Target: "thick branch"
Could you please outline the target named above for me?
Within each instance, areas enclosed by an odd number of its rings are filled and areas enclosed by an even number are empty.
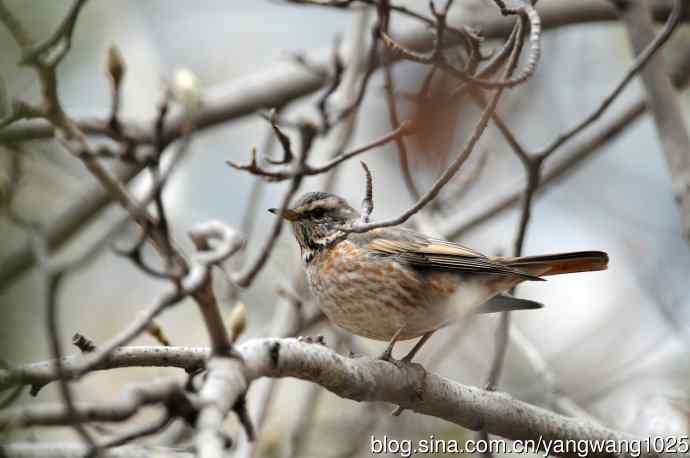
[[[201,402],[203,406],[199,414],[196,424],[196,446],[199,457],[204,458],[223,457],[228,444],[222,433],[225,419],[228,413],[233,407],[239,398],[246,392],[248,385],[243,369],[242,361],[238,358],[215,356],[209,361],[207,378],[200,393]]]
[[[159,346],[149,347],[128,346],[115,349],[104,359],[92,367],[93,371],[130,367],[177,367],[192,372],[196,369],[203,367],[210,354],[209,348],[203,347],[163,347]],[[0,391],[16,385],[32,385],[43,386],[56,380],[55,365],[52,360],[23,365],[11,370],[0,370]],[[63,358],[62,368],[67,379],[74,378],[82,367],[90,362],[90,355],[76,354]]]
[[[585,420],[564,417],[515,399],[505,393],[491,392],[461,384],[425,371],[418,365],[397,365],[364,357],[348,358],[339,355],[322,345],[306,343],[291,339],[252,339],[237,348],[246,363],[226,368],[226,373],[235,373],[235,377],[248,383],[261,377],[293,377],[319,384],[339,396],[358,401],[380,401],[392,403],[416,412],[441,418],[472,430],[484,429],[490,433],[513,439],[535,439],[541,435],[543,440],[567,439],[580,440],[625,440],[633,437],[600,426]],[[199,355],[200,349],[174,348],[164,350],[185,359]],[[18,416],[17,409],[0,414],[0,424]],[[149,351],[150,360],[140,356],[137,361],[152,364],[162,360]],[[132,355],[145,350],[133,348],[121,349],[122,354]],[[244,383],[237,383],[231,395],[239,396],[244,388]],[[33,405],[20,410],[40,408]],[[23,416],[29,418],[39,419],[35,416]],[[222,386],[232,385],[224,382]]]
[[[679,207],[684,238],[690,241],[690,136],[687,130],[677,94],[668,75],[667,66],[662,54],[656,53],[649,63],[640,73],[645,88],[647,103],[652,113],[671,177],[674,196]],[[648,5],[641,2],[625,2],[621,8],[622,19],[626,25],[631,46],[636,54],[640,54],[654,38],[655,31]],[[683,0],[675,0],[680,9]]]

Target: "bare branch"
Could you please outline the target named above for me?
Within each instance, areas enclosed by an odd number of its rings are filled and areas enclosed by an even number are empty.
[[[0,410],[6,409],[16,401],[21,395],[24,390],[24,386],[19,385],[14,387],[10,393],[0,401]]]
[[[58,406],[32,405],[0,414],[0,429],[63,424],[74,428],[86,444],[86,454],[100,454],[102,446],[116,446],[159,431],[179,417],[194,428],[196,453],[202,457],[223,457],[232,443],[223,426],[227,416],[234,411],[249,440],[253,440],[255,428],[246,399],[250,383],[261,377],[295,377],[313,382],[351,400],[388,402],[453,422],[461,426],[513,439],[618,440],[630,438],[590,421],[567,419],[495,392],[509,334],[509,314],[504,315],[498,337],[497,352],[486,390],[473,389],[439,377],[414,364],[393,364],[368,358],[346,359],[308,340],[266,339],[235,345],[246,317],[236,319],[230,336],[213,287],[213,270],[241,250],[243,242],[235,230],[217,221],[195,226],[189,235],[197,251],[189,257],[176,247],[162,194],[168,177],[159,167],[167,146],[178,140],[179,150],[185,150],[197,126],[206,127],[228,119],[227,105],[222,112],[206,109],[169,120],[167,95],[151,128],[142,129],[119,118],[119,82],[125,69],[112,60],[113,101],[109,118],[89,130],[64,111],[58,89],[57,66],[69,50],[77,19],[86,0],[75,0],[67,16],[47,40],[36,45],[0,0],[0,17],[21,49],[24,64],[34,67],[42,92],[41,107],[21,106],[7,117],[7,125],[22,117],[36,116],[49,122],[59,142],[96,178],[105,191],[125,209],[128,220],[139,224],[142,233],[128,255],[143,272],[167,281],[170,287],[141,316],[108,342],[94,348],[81,342],[82,356],[64,358],[60,335],[58,294],[61,281],[72,271],[88,264],[105,244],[95,245],[73,263],[56,265],[51,257],[51,239],[37,226],[23,225],[31,232],[34,251],[44,281],[47,327],[53,360],[32,369],[6,367],[0,370],[0,386],[14,387],[8,398],[10,403],[27,380],[41,380],[32,384],[32,393],[50,381],[58,381],[62,403]],[[250,165],[234,166],[272,181],[290,180],[278,212],[285,212],[306,176],[322,174],[329,189],[335,171],[344,161],[395,139],[405,178],[413,188],[403,138],[414,130],[410,123],[400,123],[396,110],[389,52],[380,50],[380,40],[401,51],[402,56],[433,66],[422,88],[426,94],[436,67],[464,82],[455,90],[458,95],[468,91],[484,110],[463,148],[430,188],[412,207],[396,218],[376,223],[369,222],[374,205],[371,172],[362,162],[367,179],[361,220],[342,230],[360,232],[403,223],[435,199],[471,155],[492,118],[521,161],[527,176],[514,249],[517,256],[521,253],[530,219],[531,205],[544,180],[542,166],[551,153],[594,120],[586,120],[537,154],[530,155],[495,111],[505,88],[521,83],[533,73],[540,52],[541,18],[532,4],[521,0],[518,8],[510,8],[500,0],[494,0],[504,14],[517,16],[511,33],[497,57],[480,69],[481,62],[491,59],[482,53],[479,36],[468,29],[450,29],[446,22],[451,0],[440,10],[430,3],[435,38],[425,50],[392,41],[389,28],[391,10],[412,16],[418,14],[391,5],[387,0],[330,0],[305,2],[344,8],[356,2],[377,6],[378,16],[364,53],[367,66],[353,83],[346,107],[331,121],[327,101],[340,86],[345,68],[335,46],[328,71],[310,67],[304,85],[276,92],[289,101],[317,80],[325,90],[316,103],[323,123],[279,123],[275,111],[270,115],[271,130],[283,149],[282,159],[257,158],[254,150]],[[196,301],[204,321],[211,349],[194,353],[179,348],[166,348],[169,359],[157,359],[158,363],[188,369],[187,383],[176,380],[133,387],[119,400],[87,405],[74,400],[71,391],[72,382],[93,370],[120,367],[155,360],[130,349],[116,350],[154,325],[154,318],[168,307],[189,296]],[[348,138],[374,71],[385,64],[392,132],[364,147],[344,154],[346,139],[323,165],[314,167],[307,164],[316,140],[342,124]],[[157,406],[164,414],[153,423],[128,429],[101,445],[83,422],[126,421],[146,406]],[[273,252],[285,221],[277,218],[256,259],[226,277],[238,287],[251,286]],[[134,164],[133,172],[146,168],[154,182],[143,201],[136,201],[125,184],[105,166],[104,158]],[[681,17],[679,0],[660,34],[635,62],[628,74],[599,108],[603,112],[633,76],[668,37]],[[291,319],[272,327],[284,333],[310,325],[312,317],[302,311],[301,277],[294,282],[295,295],[285,294],[281,303],[290,305]],[[150,267],[142,258],[144,243],[152,243],[165,267]],[[530,55],[523,70],[515,74],[529,28]],[[272,389],[263,391],[256,424],[260,429]],[[92,146],[91,131],[114,141],[119,147]],[[296,128],[300,136],[299,151],[283,129]],[[628,123],[642,112],[641,108],[620,121]],[[615,135],[625,127],[619,124],[606,130]],[[450,52],[444,49],[453,44],[464,46]],[[486,101],[480,91],[489,88],[491,93]],[[598,145],[588,145],[583,157]],[[297,437],[305,422],[297,422]],[[252,454],[255,449],[248,446],[242,453]],[[495,26],[507,31],[506,22]],[[453,64],[446,58],[457,53]],[[203,379],[195,376],[207,368]],[[690,144],[686,131],[684,148]]]
[[[127,344],[147,330],[151,321],[154,319],[168,307],[178,302],[183,299],[184,295],[177,291],[172,291],[159,298],[150,307],[139,314],[136,319],[117,335],[108,342],[97,347],[96,351],[89,354],[88,359],[84,361],[83,365],[72,368],[64,373],[65,377],[73,376],[80,377],[97,368],[106,362],[117,348]]]
[[[281,233],[284,221],[283,218],[277,218],[274,222],[272,230],[261,251],[254,262],[242,272],[232,276],[233,281],[238,285],[242,287],[248,287],[253,281],[267,261],[275,243]],[[312,125],[304,124],[301,131],[302,135],[302,150],[296,165],[296,172],[292,179],[291,185],[284,196],[279,210],[280,214],[285,212],[290,202],[298,190],[305,175],[306,164],[311,148],[313,139],[316,133]]]
[[[221,356],[215,356],[210,359],[207,365],[208,371],[204,385],[199,395],[202,406],[196,422],[196,433],[195,442],[198,456],[202,458],[222,457],[226,448],[230,445],[223,431],[223,425],[226,415],[232,410],[239,398],[245,394],[249,382],[246,378],[243,358],[236,358]]]
[[[267,70],[228,84],[230,90],[220,87],[208,93],[202,110],[194,120],[197,131],[250,114],[267,106],[283,106],[289,101],[321,88],[328,72],[331,49],[324,49],[308,59],[317,67],[324,70],[320,76],[293,65],[272,66]],[[82,225],[113,199],[111,195],[97,186],[85,193],[85,199],[69,208],[46,226],[46,235],[50,249],[58,247],[73,236]],[[542,27],[546,29],[577,23],[596,21],[607,21],[617,18],[614,7],[598,0],[582,0],[572,4],[563,2],[543,2],[537,9],[542,19]],[[32,139],[49,138],[53,136],[53,126],[40,122],[0,130],[0,142],[4,144]],[[476,25],[486,39],[505,37],[513,25],[501,19],[480,12],[465,15],[462,20]],[[22,247],[0,262],[0,283],[4,283],[25,271],[34,261],[29,245]],[[399,42],[410,49],[428,49],[432,44],[425,26],[412,28],[397,37]],[[109,126],[108,120],[81,120],[75,123],[85,134],[117,137]],[[140,142],[150,144],[153,138],[142,128],[130,121],[121,120],[121,131]],[[116,174],[118,180],[127,182],[139,172],[143,166],[124,165]],[[179,137],[183,120],[176,118],[166,130],[165,138],[168,143]],[[654,19],[662,20],[668,16],[671,7],[665,2],[653,2]],[[394,5],[394,10],[425,21],[427,25],[433,25],[434,20]],[[448,37],[448,46],[453,46],[461,41],[459,34],[452,33]],[[28,46],[29,39],[21,41]]]
[[[71,43],[74,30],[79,15],[88,0],[74,0],[70,9],[58,27],[49,38],[43,42],[30,46],[24,53],[22,57],[21,63],[26,64],[32,64],[40,62],[42,65],[55,66],[59,64],[71,47]],[[26,47],[26,45],[21,46]]]
[[[238,170],[243,170],[255,175],[264,177],[271,181],[282,181],[290,178],[294,178],[298,175],[305,176],[317,175],[330,171],[341,163],[354,157],[384,145],[396,139],[411,134],[413,130],[412,122],[406,121],[396,129],[369,143],[363,146],[333,158],[322,165],[318,166],[313,166],[306,163],[302,165],[292,163],[266,169],[260,167],[256,159],[256,151],[252,150],[251,162],[247,165],[240,165],[230,161],[225,161],[228,165]]]
[[[219,306],[212,285],[211,267],[219,265],[239,250],[244,243],[235,230],[218,221],[211,221],[196,226],[188,233],[198,251],[189,263],[189,271],[181,283],[186,293],[191,294],[196,301],[202,314],[211,343],[213,354],[215,356],[221,355],[225,356],[233,354],[233,347],[221,314]],[[217,246],[212,246],[211,241],[215,241]]]
[[[110,439],[101,445],[102,448],[108,448],[117,447],[131,443],[135,440],[161,432],[171,424],[174,418],[167,410],[160,418],[149,424],[132,428],[125,432],[121,433],[117,436]]]
[[[454,202],[456,203],[462,200],[481,176],[485,169],[489,161],[490,154],[488,149],[483,151],[482,150],[478,159],[471,170],[464,176],[452,190],[450,197],[444,199],[446,204],[450,202]]]
[[[76,354],[64,357],[62,361],[63,372],[66,378],[71,379],[76,378],[83,367],[90,366],[92,371],[129,367],[177,367],[191,372],[196,368],[202,367],[210,354],[210,349],[206,347],[161,347],[157,346],[143,347],[118,347],[109,353],[107,357],[93,365],[91,354]],[[56,380],[57,376],[54,360],[45,362],[33,363],[9,369],[0,369],[0,391],[16,386],[35,385],[44,386]]]
[[[615,140],[637,121],[649,107],[641,97],[624,109],[610,121],[580,143],[572,146],[570,150],[562,153],[563,159],[550,168],[546,168],[537,193],[544,191],[547,187],[565,177],[573,170],[597,153],[605,151],[604,146]],[[469,218],[463,215],[463,219],[446,222],[441,229],[442,233],[447,234],[448,239],[455,239],[515,205],[523,194],[524,186],[520,187],[505,193],[493,202],[482,206],[481,211]],[[672,78],[675,86],[679,88],[685,88],[690,78],[690,57],[677,62],[671,70]]]
[[[26,48],[31,45],[32,41],[28,33],[23,26],[6,6],[3,0],[0,3],[0,19],[8,30],[14,39],[22,48]]]
[[[201,456],[209,456],[204,452],[222,450],[225,444],[222,437],[217,435],[215,427],[241,394],[246,384],[260,377],[295,377],[317,383],[339,396],[359,401],[383,401],[402,406],[406,409],[441,418],[472,430],[484,428],[490,433],[511,439],[533,439],[540,434],[543,440],[628,440],[633,437],[600,426],[582,419],[567,418],[517,400],[504,393],[492,392],[460,384],[425,371],[416,365],[398,365],[363,357],[345,359],[324,346],[300,342],[296,339],[255,339],[241,345],[237,348],[245,363],[241,365],[238,360],[225,358],[222,372],[232,378],[224,381],[217,380],[219,387],[226,390],[226,399],[236,398],[220,407],[215,403],[207,405],[212,408],[202,423],[204,434],[197,437],[197,448]],[[21,416],[21,409],[0,414],[0,422],[6,424],[11,420],[31,418],[32,422],[64,421],[64,416]],[[160,399],[160,391],[151,389],[152,394]],[[38,413],[36,405],[31,412]]]
[[[461,69],[451,65],[445,57],[440,46],[436,45],[431,53],[427,55],[409,50],[386,34],[382,33],[383,42],[404,59],[423,64],[434,65],[461,81],[486,89],[512,87],[522,84],[533,75],[540,56],[541,19],[535,8],[526,1],[522,1],[522,5],[515,9],[503,9],[503,14],[522,15],[528,18],[530,27],[530,54],[527,65],[517,76],[499,80],[493,80],[478,78]],[[435,13],[437,32],[436,43],[440,43],[439,36],[445,28],[445,13]]]
[[[684,237],[690,242],[690,138],[678,99],[667,72],[667,66],[661,54],[656,52],[650,60],[650,64],[641,70],[641,78],[646,90],[647,102],[651,110],[665,155],[672,181],[673,192],[681,214],[681,221]],[[626,25],[633,50],[641,56],[645,53],[647,43],[655,43],[659,38],[653,38],[655,32],[648,6],[641,3],[625,2],[620,4],[622,18]],[[688,9],[687,4],[681,0],[675,0],[673,17],[679,16],[683,8]],[[668,33],[670,36],[677,21],[673,22],[669,19]]]
[[[80,422],[120,422],[129,418],[136,414],[142,406],[171,402],[179,402],[187,397],[180,383],[170,379],[155,381],[150,381],[145,384],[137,385],[127,388],[119,399],[112,401],[95,404],[75,403],[73,414],[68,413],[62,404],[46,404],[27,406],[0,414],[0,430],[22,428],[33,426],[58,426],[72,423],[71,415],[75,415]]]
[[[0,451],[4,457],[11,458],[23,458],[29,456],[33,458],[53,458],[57,456],[65,458],[82,458],[88,454],[89,450],[78,444],[66,442],[13,442],[0,445]],[[100,451],[100,457],[105,458],[147,458],[153,455],[162,454],[166,456],[178,458],[192,458],[196,455],[190,452],[182,450],[172,450],[167,447],[162,447],[128,445]]]
[[[282,148],[283,152],[283,158],[278,161],[273,161],[269,159],[267,160],[273,164],[286,164],[290,163],[293,159],[293,155],[290,138],[281,130],[277,124],[277,109],[272,109],[269,120],[272,129],[275,135],[275,137],[279,142]]]
[[[320,89],[328,73],[330,49],[324,49],[315,53],[309,60],[315,67],[324,69],[320,76],[293,65],[282,66],[278,70],[274,64],[267,70],[247,77],[209,92],[203,111],[197,117],[195,125],[202,130],[233,119],[255,113],[259,109],[272,106],[284,106],[286,102]],[[617,18],[615,8],[599,0],[581,0],[576,3],[562,2],[543,2],[537,9],[542,21],[542,29],[549,29],[577,23],[611,21]],[[485,9],[463,15],[463,22],[474,24],[485,39],[502,38],[510,33],[512,23],[486,14]],[[50,138],[53,133],[52,128],[45,124],[6,129],[0,133],[0,143],[10,143],[29,139]],[[398,38],[399,42],[412,49],[428,49],[432,44],[426,27],[433,24],[433,20],[420,15],[428,25],[411,28]],[[110,135],[106,122],[95,120],[81,120],[78,124],[88,134]],[[654,2],[652,6],[655,20],[662,21],[666,19],[671,9],[667,2]],[[168,129],[166,140],[171,141],[178,136],[180,120],[176,120]],[[125,129],[142,133],[142,140],[147,141],[146,136],[133,122],[124,122]],[[450,36],[447,45],[452,46],[460,43],[460,36]],[[406,10],[401,7],[392,7],[397,11]]]
[[[676,1],[666,23],[663,28],[653,41],[648,44],[644,50],[636,58],[633,64],[628,70],[622,79],[616,86],[612,92],[606,97],[595,111],[570,129],[560,135],[552,142],[543,148],[539,153],[543,156],[547,156],[551,154],[563,144],[586,128],[599,118],[613,102],[632,79],[649,61],[656,52],[668,39],[677,25],[680,19],[682,2]]]
[[[365,232],[380,227],[387,227],[401,224],[419,211],[428,203],[435,198],[448,181],[454,176],[472,152],[488,123],[503,92],[504,88],[501,87],[496,90],[476,126],[473,133],[464,147],[462,151],[453,162],[441,175],[426,194],[409,209],[399,216],[392,219],[374,223],[360,224],[355,224],[350,227],[343,229],[352,232]],[[512,73],[516,65],[519,54],[519,47],[515,46],[505,71],[505,76],[509,77]]]

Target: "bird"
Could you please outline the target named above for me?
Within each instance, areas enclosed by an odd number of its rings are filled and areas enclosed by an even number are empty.
[[[294,237],[299,245],[309,287],[320,308],[331,322],[353,334],[389,343],[380,359],[397,362],[392,355],[395,344],[403,340],[421,338],[401,361],[409,362],[434,332],[472,314],[535,309],[543,307],[539,302],[514,297],[505,293],[518,284],[527,281],[543,281],[545,276],[608,269],[608,255],[601,251],[583,251],[523,257],[491,257],[456,243],[436,238],[402,227],[380,227],[361,233],[347,230],[361,220],[361,214],[343,198],[327,192],[310,192],[303,195],[291,206],[283,210],[272,208],[268,211],[290,222]]]

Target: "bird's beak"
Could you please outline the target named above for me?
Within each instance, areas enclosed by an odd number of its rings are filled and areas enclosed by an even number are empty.
[[[280,211],[280,209],[276,208],[271,208],[267,210],[273,214],[283,218],[284,219],[290,221],[294,221],[298,219],[298,215],[297,212],[293,211],[294,210],[286,209],[282,214],[281,216]]]

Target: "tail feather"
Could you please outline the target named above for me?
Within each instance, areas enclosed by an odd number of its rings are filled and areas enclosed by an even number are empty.
[[[533,301],[514,297],[507,294],[498,294],[480,306],[477,312],[481,314],[502,312],[506,311],[529,310],[542,308],[543,304]]]
[[[603,270],[607,269],[609,259],[607,253],[598,251],[584,251],[580,252],[575,252],[536,256],[530,256],[514,258],[504,257],[494,259],[508,266],[518,269],[533,275],[543,276],[564,274],[568,273],[585,272]]]

